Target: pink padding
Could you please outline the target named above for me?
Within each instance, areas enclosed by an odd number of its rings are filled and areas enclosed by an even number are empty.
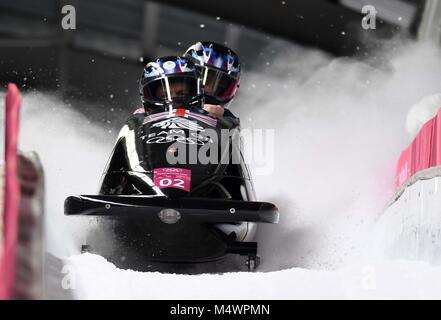
[[[437,146],[432,154],[432,162],[439,165],[441,162],[441,114],[441,110],[439,110],[436,117],[436,121],[437,125],[434,129],[433,136],[434,137],[433,144]]]
[[[5,148],[5,167],[4,218],[3,224],[4,228],[3,249],[3,253],[0,259],[0,299],[9,299],[13,298],[13,292],[15,276],[15,267],[16,249],[20,195],[20,188],[17,173],[17,153],[19,122],[19,114],[21,103],[21,95],[15,84],[9,84],[6,99]]]
[[[396,167],[396,188],[400,187],[403,183],[419,171],[432,167],[441,165],[441,108],[435,117],[426,122],[411,144],[401,154]]]

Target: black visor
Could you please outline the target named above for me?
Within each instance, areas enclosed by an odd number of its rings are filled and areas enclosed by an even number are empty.
[[[178,75],[180,76],[167,77],[158,79],[145,84],[143,88],[144,100],[151,102],[163,102],[184,101],[189,100],[194,98],[200,94],[198,88],[198,79],[190,76]]]
[[[203,78],[204,92],[207,97],[213,98],[215,102],[221,104],[229,102],[234,96],[238,87],[238,79],[235,77],[226,73],[223,71],[207,67],[204,67]]]

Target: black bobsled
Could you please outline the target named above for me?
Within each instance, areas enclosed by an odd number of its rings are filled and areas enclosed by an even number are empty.
[[[170,107],[166,110],[160,109],[148,115],[141,112],[130,117],[122,128],[104,172],[98,195],[69,196],[65,201],[65,214],[89,216],[96,222],[95,226],[83,248],[100,254],[115,262],[125,260],[125,252],[137,252],[139,259],[150,262],[191,263],[216,261],[230,254],[245,255],[248,268],[253,271],[258,265],[257,243],[253,241],[257,223],[278,223],[278,208],[270,203],[256,201],[249,171],[242,154],[239,129],[234,120],[229,118],[213,118],[200,108]]]

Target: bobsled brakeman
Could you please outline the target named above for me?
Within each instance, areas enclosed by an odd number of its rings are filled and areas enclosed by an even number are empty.
[[[98,232],[92,232],[82,249],[98,253],[113,261],[124,258],[124,252],[137,252],[139,259],[150,262],[171,263],[193,263],[217,261],[231,254],[243,255],[249,270],[254,270],[258,266],[257,243],[253,241],[259,223],[277,223],[279,216],[278,209],[274,204],[256,201],[249,170],[243,159],[240,140],[235,137],[241,134],[236,119],[225,117],[214,118],[203,110],[204,97],[200,68],[191,57],[165,57],[146,65],[140,83],[140,87],[144,108],[138,109],[127,121],[121,130],[103,174],[98,195],[69,196],[65,201],[65,214],[88,216],[96,222]],[[230,95],[238,84],[233,81],[222,88],[217,89],[219,94]],[[194,154],[203,154],[204,147],[210,159],[209,163]],[[220,139],[221,134],[226,130],[230,133],[228,139]],[[97,236],[101,230],[106,230],[106,237]],[[218,71],[211,67],[207,76]],[[181,161],[169,161],[179,157]]]

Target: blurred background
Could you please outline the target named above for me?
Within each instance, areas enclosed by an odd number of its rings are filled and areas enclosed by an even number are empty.
[[[441,18],[440,1],[424,0],[268,0],[238,1],[164,0],[160,2],[136,0],[0,0],[0,85],[4,88],[8,82],[16,82],[21,90],[56,91],[66,104],[82,112],[87,112],[91,105],[113,116],[100,117],[99,113],[89,113],[89,120],[105,123],[123,117],[139,105],[137,80],[142,70],[143,62],[158,56],[182,54],[195,41],[208,40],[223,43],[238,52],[242,60],[245,79],[248,70],[258,70],[270,62],[285,41],[316,48],[335,56],[350,56],[362,59],[371,56],[377,47],[404,38],[435,37],[440,40],[439,22]],[[362,13],[361,9],[366,4],[373,5],[378,12],[375,32],[361,28]],[[76,30],[64,30],[61,26],[62,15],[61,8],[68,4],[76,8]]]

